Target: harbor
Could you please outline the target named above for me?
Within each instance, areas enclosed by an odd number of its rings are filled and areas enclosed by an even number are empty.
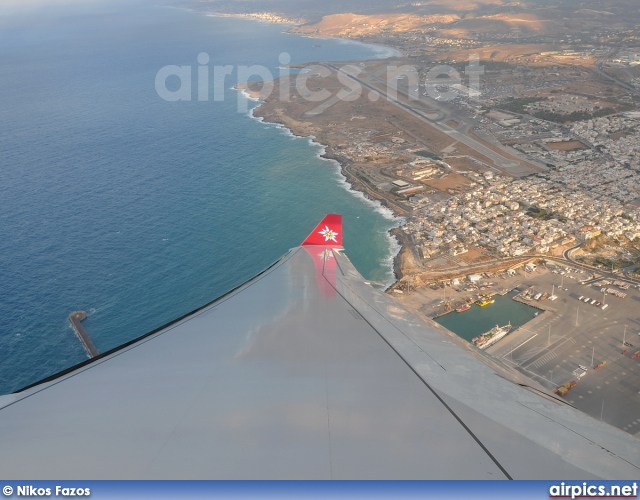
[[[513,276],[485,275],[476,284],[460,278],[457,284],[431,284],[403,296],[401,300],[419,314],[430,318],[468,341],[494,330],[484,348],[485,352],[529,377],[582,411],[636,436],[640,436],[640,319],[637,314],[640,295],[638,288],[565,266],[539,266],[531,272],[520,270]],[[495,301],[482,307],[475,304],[483,295],[490,297]],[[511,327],[506,335],[499,335],[502,327],[508,326],[510,321]],[[465,303],[470,307],[462,312],[455,312]],[[513,289],[503,297],[500,292],[506,289]]]
[[[540,314],[540,310],[525,303],[513,300],[520,291],[514,290],[503,296],[497,294],[492,297],[493,302],[483,306],[475,304],[471,305],[469,310],[462,312],[453,312],[434,318],[436,322],[468,341],[472,341],[473,338],[488,332],[497,325],[502,326],[510,323],[513,330],[527,323]]]

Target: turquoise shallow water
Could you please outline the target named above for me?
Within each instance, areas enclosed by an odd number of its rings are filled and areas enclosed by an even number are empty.
[[[209,301],[263,269],[301,241],[326,212],[344,214],[344,243],[351,260],[366,278],[387,282],[392,279],[390,267],[393,248],[386,231],[395,223],[377,207],[346,189],[334,163],[319,158],[321,147],[237,111],[237,92],[232,90],[233,74],[222,102],[166,102],[157,96],[153,82],[159,69],[167,65],[195,65],[198,53],[208,52],[211,66],[264,64],[276,75],[281,52],[290,52],[293,63],[321,60],[349,60],[383,55],[384,49],[332,40],[318,41],[280,33],[283,27],[239,19],[215,18],[140,1],[77,6],[65,11],[54,9],[0,13],[0,277],[0,394],[15,390],[85,359],[85,354],[67,322],[68,313],[83,308],[90,316],[84,324],[101,352],[138,336]]]
[[[489,331],[496,325],[503,326],[510,322],[514,330],[523,325],[535,317],[536,313],[543,313],[540,310],[512,299],[519,292],[513,291],[504,296],[497,295],[493,296],[494,303],[484,307],[480,307],[474,304],[469,310],[461,313],[454,312],[435,318],[435,321],[461,337],[469,341],[476,336]]]

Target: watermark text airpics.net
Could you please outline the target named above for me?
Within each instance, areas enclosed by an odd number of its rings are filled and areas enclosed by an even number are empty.
[[[413,65],[387,65],[386,72],[368,75],[360,65],[311,64],[294,74],[285,66],[291,63],[291,55],[283,51],[279,57],[280,66],[276,75],[268,68],[262,65],[210,65],[210,55],[202,51],[197,57],[197,65],[169,65],[162,68],[156,73],[155,84],[156,92],[164,101],[224,101],[228,87],[254,81],[259,82],[261,98],[270,98],[275,90],[274,78],[280,78],[276,98],[282,102],[290,102],[294,91],[301,98],[310,102],[323,103],[330,99],[337,101],[353,101],[363,96],[373,101],[383,98],[397,101],[399,91],[405,99],[418,101],[423,95],[441,101],[450,101],[459,97],[475,101],[481,96],[480,77],[485,71],[477,55],[471,55],[462,72],[449,65],[437,65],[421,72]],[[309,88],[308,81],[311,77],[329,77],[334,70],[342,88],[332,92],[325,88]],[[246,112],[248,108],[247,98],[238,92],[238,112]]]
[[[549,498],[577,499],[600,498],[638,498],[638,486],[636,482],[628,484],[601,484],[585,481],[580,483],[575,483],[563,482],[550,486],[549,491]]]

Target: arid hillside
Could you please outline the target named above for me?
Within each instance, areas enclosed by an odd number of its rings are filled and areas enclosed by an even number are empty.
[[[513,28],[528,30],[554,30],[563,25],[584,22],[597,24],[622,22],[629,25],[640,17],[640,11],[637,0],[583,0],[579,2],[571,0],[425,0],[412,2],[397,0],[300,0],[184,0],[178,3],[198,9],[233,14],[243,14],[267,12],[294,19],[301,19],[321,30],[329,21],[330,31],[337,29],[337,23],[344,21],[338,18],[322,19],[326,16],[349,13],[354,16],[349,26],[343,25],[343,29],[354,29],[362,20],[359,16],[373,16],[365,22],[371,25],[379,25],[381,13],[391,21],[397,21],[408,29],[413,29],[421,24],[442,27],[457,23],[461,23],[461,29],[486,29],[490,26],[497,26],[506,30]]]

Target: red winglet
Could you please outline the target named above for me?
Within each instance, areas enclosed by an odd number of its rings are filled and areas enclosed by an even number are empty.
[[[342,216],[338,214],[328,214],[309,235],[303,242],[301,246],[320,245],[327,247],[342,247]]]

